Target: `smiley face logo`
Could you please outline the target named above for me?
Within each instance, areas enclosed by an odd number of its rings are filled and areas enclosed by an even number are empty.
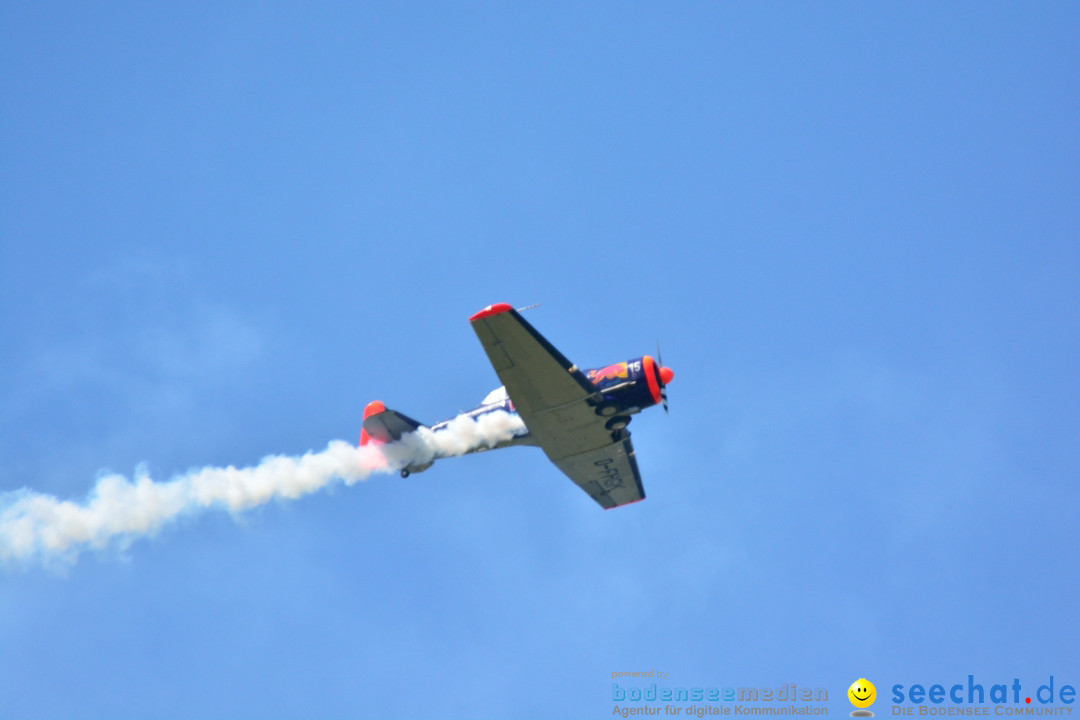
[[[876,697],[876,689],[874,685],[864,678],[860,678],[849,687],[848,692],[848,696],[851,703],[857,708],[866,708],[873,704]]]

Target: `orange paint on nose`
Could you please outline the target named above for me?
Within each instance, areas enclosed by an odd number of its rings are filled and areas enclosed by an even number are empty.
[[[662,381],[665,386],[670,383],[673,379],[675,374],[671,368],[667,367],[662,367],[660,371],[660,376]]]

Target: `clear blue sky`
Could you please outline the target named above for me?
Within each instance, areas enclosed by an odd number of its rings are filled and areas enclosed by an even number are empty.
[[[359,435],[363,404],[375,398],[429,423],[474,406],[498,381],[466,319],[488,303],[536,304],[528,319],[577,364],[592,367],[652,352],[658,339],[672,368],[671,413],[646,411],[631,424],[648,500],[605,513],[533,449],[517,448],[442,462],[409,480],[384,476],[231,517],[221,511],[185,518],[152,538],[86,555],[64,572],[18,567],[0,570],[0,718],[610,717],[612,671],[662,668],[676,685],[827,686],[845,716],[844,690],[860,676],[879,685],[985,680],[1080,683],[1078,524],[1080,446],[1080,7],[1071,3],[408,3],[402,4],[0,3],[0,493],[25,488],[80,501],[103,469],[131,475],[141,462],[159,479],[205,464],[248,466],[270,453],[296,454]]]

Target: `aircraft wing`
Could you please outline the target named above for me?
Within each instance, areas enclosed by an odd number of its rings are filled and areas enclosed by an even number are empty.
[[[592,382],[508,304],[497,304],[489,307],[473,316],[470,321],[518,413],[533,436],[552,462],[604,508],[610,508],[644,499],[644,491],[629,434],[609,431],[605,426],[606,419],[596,414],[590,401],[600,392]]]
[[[554,464],[604,508],[608,509],[645,499],[644,491],[631,440],[627,437],[621,441],[613,442],[595,449],[557,459],[548,453]]]

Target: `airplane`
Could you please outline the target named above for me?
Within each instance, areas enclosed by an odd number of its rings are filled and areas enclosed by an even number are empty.
[[[539,446],[551,461],[606,510],[645,499],[645,493],[627,427],[633,414],[660,403],[668,411],[666,386],[674,379],[674,371],[648,355],[599,368],[582,370],[568,360],[508,303],[492,304],[470,317],[471,324],[503,385],[490,393],[477,408],[458,415],[474,419],[497,410],[518,415],[525,425],[514,436],[492,448],[483,447],[469,452],[520,445]],[[360,445],[390,443],[424,426],[419,422],[387,407],[379,400],[366,405]],[[407,466],[400,471],[402,478],[429,468],[433,461]],[[436,434],[458,418],[453,418],[429,427]]]

